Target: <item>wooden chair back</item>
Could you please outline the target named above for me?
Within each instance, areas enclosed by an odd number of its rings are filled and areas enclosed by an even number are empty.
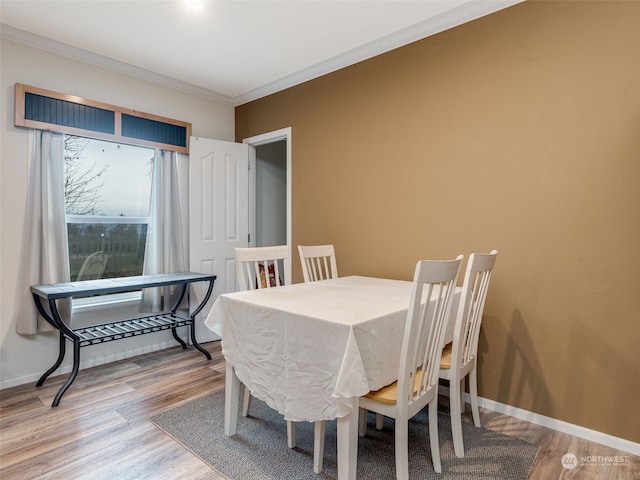
[[[333,245],[305,246],[300,245],[298,246],[304,281],[305,283],[332,278],[338,278],[337,262]]]

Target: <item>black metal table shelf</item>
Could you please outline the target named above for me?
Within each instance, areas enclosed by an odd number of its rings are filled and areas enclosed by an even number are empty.
[[[207,303],[211,295],[216,276],[207,274],[188,272],[70,282],[47,285],[32,286],[31,291],[38,311],[47,321],[59,331],[59,355],[53,366],[43,374],[36,384],[37,388],[42,386],[47,378],[60,366],[65,356],[66,340],[72,341],[74,348],[73,368],[68,378],[55,396],[52,406],[58,406],[63,395],[76,378],[80,362],[80,348],[88,346],[170,329],[175,340],[186,350],[188,344],[178,335],[176,328],[184,326],[189,326],[191,343],[210,360],[212,355],[197,342],[195,335],[195,318]],[[72,328],[63,321],[58,311],[57,300],[68,298],[95,295],[103,295],[141,290],[146,288],[172,286],[177,285],[181,287],[179,296],[169,311],[134,318],[78,328]],[[198,282],[208,282],[207,292],[198,306],[187,316],[177,315],[177,310],[185,296],[189,285]],[[46,302],[48,310],[44,307]]]
[[[192,319],[170,314],[155,315],[113,322],[73,330],[75,334],[80,337],[80,347],[107,342],[154,332],[190,325]]]

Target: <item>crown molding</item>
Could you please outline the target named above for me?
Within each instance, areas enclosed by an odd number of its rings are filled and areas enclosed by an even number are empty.
[[[225,95],[164,75],[104,56],[76,47],[12,27],[4,24],[0,24],[0,37],[14,42],[62,56],[78,61],[99,67],[135,78],[220,103],[233,106],[233,99]]]
[[[517,4],[525,0],[470,0],[458,7],[372,42],[267,84],[232,97],[164,75],[37,35],[0,23],[0,37],[29,46],[156,84],[212,101],[235,107],[319,77],[406,45]]]
[[[465,4],[377,40],[285,77],[234,97],[233,104],[237,106],[263,97],[333,72],[436,34],[517,4],[526,0],[470,0]]]

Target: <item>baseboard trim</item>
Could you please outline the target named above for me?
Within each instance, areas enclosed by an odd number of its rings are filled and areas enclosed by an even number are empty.
[[[631,441],[563,421],[529,411],[478,396],[478,405],[481,407],[557,431],[581,438],[625,452],[638,456],[640,456],[640,443],[636,443]],[[469,395],[466,393],[466,400],[469,401]]]

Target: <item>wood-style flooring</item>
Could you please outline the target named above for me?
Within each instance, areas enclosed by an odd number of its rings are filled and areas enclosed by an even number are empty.
[[[194,398],[224,387],[225,365],[218,341],[204,345],[212,354],[214,360],[208,361],[194,347],[186,350],[176,347],[80,371],[76,380],[63,397],[60,406],[52,408],[51,401],[68,375],[50,378],[41,389],[32,384],[17,386],[0,391],[0,480],[80,479],[95,480],[218,480],[223,478],[217,472],[148,421],[150,417]],[[541,449],[530,475],[530,480],[569,479],[640,479],[640,457],[635,456],[490,411],[481,410],[483,426],[539,445]],[[568,470],[562,467],[561,458],[568,451],[577,455],[626,457],[627,461],[614,465],[591,464]]]

